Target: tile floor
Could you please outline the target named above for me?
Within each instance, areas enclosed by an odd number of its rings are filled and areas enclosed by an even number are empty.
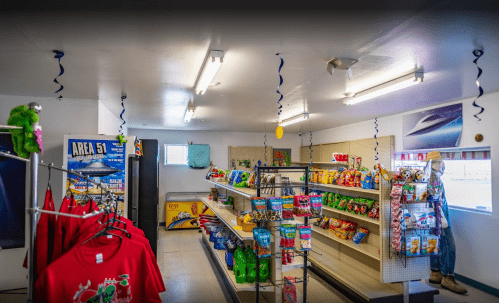
[[[206,302],[214,303],[223,302],[233,302],[231,297],[224,284],[216,266],[202,240],[202,234],[195,230],[184,230],[166,231],[164,227],[160,227],[158,249],[158,264],[162,273],[167,291],[161,295],[163,302],[193,302],[197,303]],[[499,298],[490,295],[461,282],[469,291],[466,295],[457,295],[436,285],[424,282],[440,291],[439,295],[435,296],[435,303],[488,303],[499,302]],[[335,289],[320,278],[309,271],[311,280],[308,286],[308,299],[309,303],[332,302],[352,302]],[[302,269],[296,269],[285,274],[291,276],[302,276]],[[240,297],[246,297],[248,302],[254,302],[254,295],[242,293]],[[274,302],[270,296],[266,295],[259,301],[263,303]],[[302,292],[302,283],[297,283],[297,291]],[[298,302],[302,302],[300,297]]]

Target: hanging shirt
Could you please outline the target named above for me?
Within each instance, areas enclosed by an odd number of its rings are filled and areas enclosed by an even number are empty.
[[[54,246],[52,260],[53,261],[57,260],[62,255],[63,251],[63,243],[66,230],[65,229],[65,220],[68,218],[63,216],[58,216],[56,225],[55,229],[54,242]],[[69,206],[71,198],[68,199],[65,195],[59,210],[59,213],[69,213]]]
[[[33,250],[34,254],[35,278],[36,279],[52,260],[54,245],[54,241],[56,225],[56,216],[52,214],[41,213],[37,225],[35,237],[35,241]],[[47,189],[43,207],[42,210],[55,211],[52,190]],[[23,267],[27,268],[28,266],[27,262],[28,252],[26,254]]]
[[[121,241],[118,237],[108,238],[99,237],[82,246],[77,246],[46,268],[35,285],[35,295],[38,302],[115,302],[162,302],[147,267],[143,265],[147,260],[147,253],[143,246],[133,244],[131,240],[125,237]]]
[[[137,245],[142,245],[146,250],[148,254],[148,260],[147,264],[157,289],[158,293],[166,291],[163,279],[154,254],[152,250],[148,240],[134,231],[129,232],[131,236],[130,240]],[[90,238],[98,232],[100,225],[96,221],[94,225],[86,223],[82,226],[82,231],[80,232],[79,237],[76,242],[76,244],[81,243]],[[126,237],[122,231],[116,230],[111,230],[110,233],[118,235],[122,237]]]

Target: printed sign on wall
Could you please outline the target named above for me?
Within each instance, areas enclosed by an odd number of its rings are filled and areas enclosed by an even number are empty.
[[[114,193],[120,200],[124,200],[126,176],[126,142],[121,147],[118,140],[101,140],[79,139],[68,139],[67,164],[69,170],[72,170],[104,185]],[[105,193],[99,188],[93,184],[75,175],[67,174],[66,188],[72,191],[77,201],[81,201],[86,194],[97,200]],[[120,203],[118,208],[125,212],[124,203]]]
[[[431,149],[455,147],[459,146],[463,126],[462,109],[462,103],[451,105],[423,111],[403,116],[403,150]]]

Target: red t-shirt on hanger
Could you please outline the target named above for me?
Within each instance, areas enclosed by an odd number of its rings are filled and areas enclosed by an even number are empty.
[[[65,220],[68,218],[63,216],[58,216],[55,230],[54,241],[54,248],[53,252],[52,261],[57,260],[63,253],[63,242],[65,235]],[[61,205],[58,213],[69,213],[69,206],[71,198],[68,199],[65,195]]]
[[[140,245],[134,245],[132,241],[125,237],[121,241],[119,237],[107,238],[99,237],[82,246],[76,246],[45,269],[35,285],[35,296],[39,302],[87,302],[90,298],[97,302],[161,302],[156,286],[146,264],[148,256],[144,247]]]

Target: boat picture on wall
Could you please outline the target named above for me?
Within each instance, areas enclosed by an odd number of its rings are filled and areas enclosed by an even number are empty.
[[[403,146],[404,150],[430,149],[455,147],[459,145],[462,131],[462,103],[451,105],[423,111],[406,115],[403,116]]]

